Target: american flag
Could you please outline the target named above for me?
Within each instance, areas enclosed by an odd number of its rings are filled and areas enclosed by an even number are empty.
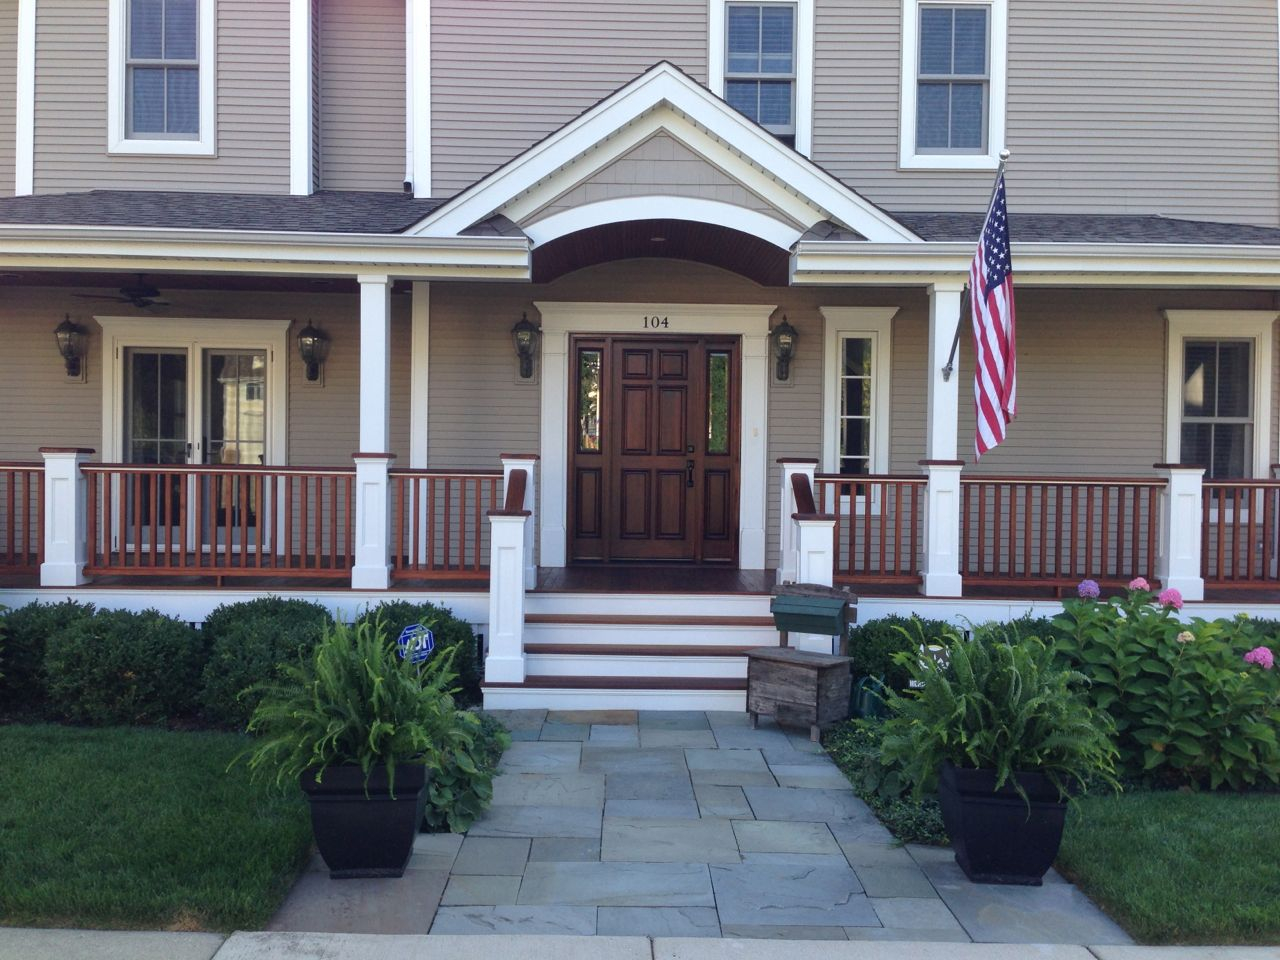
[[[1016,370],[1015,317],[1011,254],[1004,175],[998,177],[970,273],[971,315],[975,347],[976,454],[978,458],[1004,440],[1008,425],[1016,415]]]

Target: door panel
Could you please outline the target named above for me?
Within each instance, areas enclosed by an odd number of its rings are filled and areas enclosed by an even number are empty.
[[[618,539],[649,540],[650,492],[650,474],[646,471],[624,471],[621,476],[621,495],[618,505]]]

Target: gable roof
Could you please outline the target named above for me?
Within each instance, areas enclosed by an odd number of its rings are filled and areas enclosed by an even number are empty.
[[[517,222],[547,199],[584,180],[660,129],[807,226],[827,219],[881,242],[911,242],[920,239],[892,216],[789,147],[667,61],[662,61],[584,112],[580,116],[424,217],[409,234],[438,237],[459,235],[470,226],[500,213]]]

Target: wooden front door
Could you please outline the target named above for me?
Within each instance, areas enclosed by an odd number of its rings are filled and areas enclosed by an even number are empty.
[[[739,371],[737,340],[729,338],[582,338],[574,338],[570,452],[570,557],[578,561],[669,561],[733,563],[737,560]]]

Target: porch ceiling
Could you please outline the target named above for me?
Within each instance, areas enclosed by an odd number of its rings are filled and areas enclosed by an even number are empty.
[[[201,272],[171,273],[150,269],[145,272],[147,280],[162,290],[204,290],[208,291],[325,293],[358,295],[359,285],[354,277],[265,276],[241,274],[213,274]],[[114,290],[137,281],[137,272],[105,271],[101,272],[20,270],[0,272],[0,287],[53,287],[66,290],[81,288]],[[408,280],[396,284],[393,292],[407,292],[411,286]]]
[[[729,228],[698,222],[667,219],[653,219],[607,224],[582,230],[545,243],[533,250],[533,279],[535,283],[546,283],[575,270],[612,261],[639,258],[663,258],[701,262],[737,273],[765,286],[787,286],[789,277],[788,252],[752,235]]]

